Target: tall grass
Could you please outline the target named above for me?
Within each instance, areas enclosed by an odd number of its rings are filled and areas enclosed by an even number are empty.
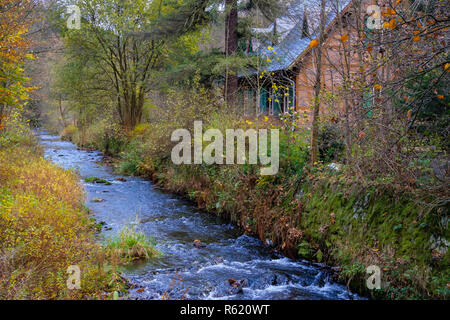
[[[6,137],[8,133],[3,132],[3,144],[0,148],[0,299],[66,299],[107,298],[113,291],[122,289],[122,283],[112,267],[107,271],[104,266],[109,265],[102,248],[95,241],[93,224],[83,206],[84,192],[79,183],[79,178],[71,172],[58,167],[43,159],[37,145],[29,146],[18,141],[29,141],[29,138]],[[67,267],[77,265],[81,270],[81,290],[67,290]],[[16,131],[12,134],[19,136]]]
[[[160,254],[154,247],[155,244],[153,240],[149,239],[143,232],[137,230],[136,226],[125,226],[119,234],[109,239],[106,246],[109,254],[112,260],[120,264],[127,264],[127,263],[139,260],[147,260],[156,257]]]

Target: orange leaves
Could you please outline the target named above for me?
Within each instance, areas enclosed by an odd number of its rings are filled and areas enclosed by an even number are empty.
[[[349,35],[347,34],[343,35],[341,37],[341,42],[345,43],[346,42],[349,40]]]
[[[382,13],[383,16],[388,17],[396,15],[398,13],[394,10],[396,9],[386,8]]]
[[[375,84],[374,88],[376,89],[374,90],[380,91],[382,89],[382,85],[378,84]]]
[[[395,18],[385,22],[383,24],[383,28],[393,30],[397,27],[397,22]]]
[[[319,42],[317,39],[315,39],[311,41],[309,45],[309,48],[312,49],[318,46]]]
[[[407,119],[410,120],[412,118],[413,112],[412,110],[408,110],[407,115]]]
[[[394,30],[396,28],[397,24],[397,23],[396,19],[392,19],[389,23],[389,29]]]
[[[450,63],[446,63],[443,67],[445,72],[446,71],[449,70],[450,66]]]
[[[415,30],[417,31],[414,31],[413,41],[415,42],[419,42],[421,39],[420,35],[418,35],[422,32],[419,30]]]

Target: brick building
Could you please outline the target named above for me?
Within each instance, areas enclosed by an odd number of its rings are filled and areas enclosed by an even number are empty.
[[[241,75],[240,79],[241,87],[241,100],[246,114],[254,114],[257,110],[259,114],[276,115],[286,112],[293,107],[298,111],[309,113],[314,94],[315,70],[315,57],[310,47],[311,40],[318,38],[318,32],[320,17],[320,0],[294,0],[286,11],[288,13],[281,17],[265,30],[272,32],[277,24],[282,22],[286,31],[284,35],[278,38],[278,43],[272,46],[266,44],[257,49],[260,55],[269,62],[259,70],[254,70],[247,75]],[[322,74],[322,88],[331,93],[339,88],[342,83],[342,76],[337,70],[343,61],[339,51],[342,46],[342,31],[350,37],[349,41],[355,41],[354,19],[351,12],[352,0],[341,0],[332,2],[327,9],[326,39],[323,47]],[[349,63],[351,72],[359,72],[358,59],[354,56]],[[361,0],[362,13],[366,16],[367,6],[373,3],[368,0]],[[332,107],[332,112],[340,113],[343,107],[341,102],[337,102]],[[321,108],[323,112],[331,112],[326,108]],[[289,21],[291,21],[291,25],[289,29]]]

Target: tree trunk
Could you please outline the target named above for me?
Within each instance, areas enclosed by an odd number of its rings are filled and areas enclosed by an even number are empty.
[[[238,19],[237,0],[226,0],[226,16],[225,39],[225,51],[227,57],[233,56],[237,52],[238,46],[238,36],[237,31]],[[238,78],[236,70],[227,68],[226,76],[225,89],[225,98],[227,105],[235,105],[237,101],[238,82]]]
[[[67,126],[62,107],[62,97],[63,96],[59,95],[59,110],[63,126],[63,128],[66,128]]]
[[[145,92],[143,88],[142,88],[127,84],[124,80],[123,85],[124,89],[120,99],[118,99],[119,107],[120,111],[119,112],[123,118],[122,121],[122,125],[125,131],[128,132],[132,131],[142,120],[144,102],[145,100]]]
[[[325,11],[325,0],[321,0],[321,9],[319,43],[315,49],[316,57],[316,75],[314,87],[313,112],[312,132],[311,143],[311,165],[315,166],[318,160],[319,154],[318,140],[319,132],[319,126],[320,100],[320,96],[322,81],[321,82],[322,72],[322,49],[324,40],[325,26],[326,22]]]
[[[5,116],[4,114],[5,106],[6,105],[2,104],[0,106],[0,131],[2,130],[4,126],[3,121],[3,120]]]

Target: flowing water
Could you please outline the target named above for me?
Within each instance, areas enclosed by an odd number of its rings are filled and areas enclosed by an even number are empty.
[[[239,229],[209,214],[199,211],[189,202],[171,194],[159,190],[152,182],[136,177],[127,177],[125,182],[116,180],[118,177],[109,166],[101,165],[102,155],[98,152],[89,152],[80,150],[72,143],[60,141],[58,137],[41,130],[38,135],[44,148],[46,158],[67,169],[76,170],[82,178],[87,194],[87,205],[92,211],[96,220],[106,222],[106,228],[101,235],[108,237],[119,232],[125,226],[140,221],[139,228],[149,236],[155,239],[158,250],[162,252],[161,256],[152,261],[128,266],[124,275],[138,288],[130,291],[131,298],[142,299],[160,299],[165,295],[173,299],[238,299],[242,300],[333,299],[360,299],[357,295],[348,292],[345,286],[332,282],[329,269],[323,266],[303,261],[294,261],[275,253],[271,248],[255,238],[244,235]],[[112,185],[84,183],[85,177],[96,177],[110,181]],[[242,282],[242,291],[230,286],[229,279],[234,279]],[[198,239],[207,247],[197,249],[192,243]],[[99,197],[104,202],[96,202]]]

